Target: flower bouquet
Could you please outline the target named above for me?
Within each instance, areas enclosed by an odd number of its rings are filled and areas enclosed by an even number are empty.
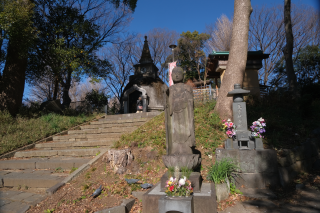
[[[182,178],[179,180],[176,178],[170,177],[170,178],[166,183],[166,189],[165,193],[168,194],[166,195],[171,197],[178,196],[184,196],[188,197],[192,192],[193,194],[193,189],[191,185],[191,181],[186,179],[186,177]]]
[[[252,137],[257,138],[263,138],[265,137],[260,134],[267,132],[266,131],[265,129],[266,125],[265,121],[262,117],[256,121],[254,121],[250,127],[250,128],[252,132]]]
[[[235,129],[236,127],[234,123],[230,121],[232,120],[229,119],[227,120],[222,120],[223,129],[226,130],[226,133],[230,139],[231,138],[236,135]]]

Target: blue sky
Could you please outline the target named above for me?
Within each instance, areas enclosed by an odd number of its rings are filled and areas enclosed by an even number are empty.
[[[131,23],[129,30],[141,33],[145,33],[154,28],[167,28],[171,30],[175,30],[179,33],[196,30],[201,32],[205,29],[205,25],[208,24],[213,23],[223,14],[227,15],[229,18],[233,16],[234,0],[162,0],[138,0],[136,11],[133,15],[133,20]],[[284,4],[284,0],[251,0],[251,5],[263,5],[270,6]],[[313,7],[319,8],[319,0],[292,0],[292,3],[303,4],[309,5]]]
[[[145,33],[155,28],[167,28],[170,30],[175,30],[179,33],[196,30],[200,32],[203,32],[207,24],[213,23],[223,14],[227,15],[229,18],[233,16],[234,0],[161,0],[138,0],[137,7],[133,15],[133,19],[128,30],[129,32]],[[251,0],[251,5],[263,5],[270,6],[284,4],[284,0]],[[300,4],[302,3],[319,9],[319,4],[320,0],[292,0],[292,3]],[[24,93],[24,98],[28,98],[29,88],[27,84],[26,85]]]

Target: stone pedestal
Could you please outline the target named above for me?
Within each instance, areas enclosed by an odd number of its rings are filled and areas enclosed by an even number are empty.
[[[172,197],[162,196],[159,200],[159,213],[165,213],[173,211],[181,212],[186,213],[192,213],[194,212],[193,201],[193,196],[185,197]]]
[[[235,180],[235,186],[241,190],[241,187],[248,188],[264,189],[269,187],[274,188],[280,186],[280,182],[278,170],[277,154],[275,150],[268,149],[258,150],[242,150],[236,149],[232,150],[222,149],[216,149],[216,160],[218,161],[226,157],[234,159],[238,164],[241,170],[237,175],[238,176]]]
[[[199,154],[182,154],[176,155],[173,154],[169,155],[165,155],[162,157],[163,161],[163,162],[167,168],[169,167],[173,167],[178,166],[179,168],[186,167],[191,170],[193,170],[200,165],[201,161]]]
[[[192,172],[188,180],[190,180],[193,188],[194,193],[195,192],[200,192],[202,180],[201,174],[198,172]],[[165,191],[166,181],[168,181],[170,177],[168,176],[168,172],[166,172],[161,178],[161,192],[163,192]],[[181,179],[183,175],[180,171],[180,177]]]
[[[193,193],[193,209],[194,209],[193,213],[213,213],[217,212],[217,205],[215,187],[214,183],[203,183],[201,187],[201,191],[198,193]],[[165,194],[166,193],[160,191],[161,187],[160,183],[156,185],[151,189],[143,195],[143,201],[142,199],[143,209],[143,213],[159,213],[159,205],[160,205],[159,201]]]

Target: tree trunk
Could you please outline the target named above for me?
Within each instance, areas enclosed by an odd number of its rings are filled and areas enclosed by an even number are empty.
[[[54,82],[54,89],[53,96],[53,100],[56,100],[57,99],[57,95],[59,86],[59,78],[56,76],[55,75]]]
[[[71,77],[72,71],[68,71],[67,78],[66,77],[66,82],[63,87],[63,103],[64,107],[69,107],[71,102],[71,99],[69,95],[69,90],[71,86]]]
[[[232,118],[232,104],[233,100],[231,97],[227,97],[227,93],[233,90],[236,83],[241,84],[243,83],[244,74],[246,66],[247,59],[248,45],[248,38],[249,24],[250,16],[253,10],[251,6],[250,0],[234,0],[234,14],[232,35],[231,44],[231,48],[229,53],[229,57],[226,70],[223,79],[221,83],[218,100],[216,105],[215,110],[219,115],[221,119]]]
[[[291,0],[285,0],[284,11],[284,21],[285,27],[286,41],[286,45],[283,51],[285,57],[286,65],[286,70],[287,78],[289,86],[289,90],[294,93],[294,97],[296,94],[296,86],[297,82],[295,73],[294,72],[292,56],[293,52],[293,44],[294,40],[293,36],[291,18]]]
[[[27,49],[23,45],[23,40],[16,38],[11,38],[9,41],[5,66],[3,71],[3,75],[0,84],[0,110],[4,110],[7,109],[11,115],[15,116],[18,112],[20,107],[21,107],[24,90],[25,82],[25,74],[27,66]]]

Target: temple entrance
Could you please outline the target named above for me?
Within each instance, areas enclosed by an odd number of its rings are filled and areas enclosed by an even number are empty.
[[[129,113],[136,113],[137,111],[137,102],[138,98],[142,96],[142,93],[136,90],[130,94],[129,95]]]

